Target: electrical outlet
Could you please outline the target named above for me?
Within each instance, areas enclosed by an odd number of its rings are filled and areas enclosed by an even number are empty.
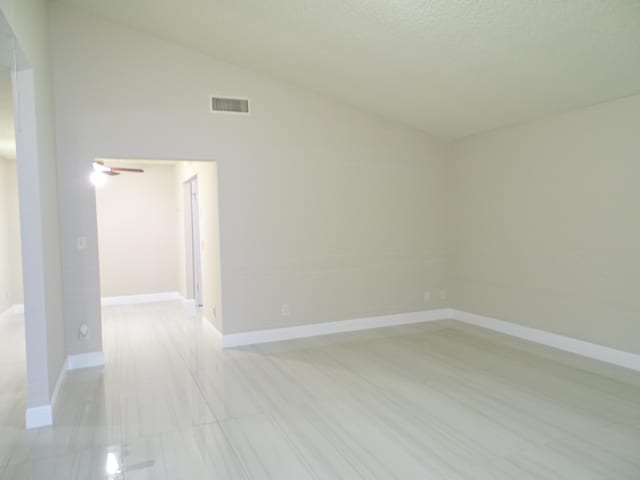
[[[430,302],[431,300],[431,292],[429,291],[425,291],[424,294],[423,299],[425,304]]]
[[[217,318],[216,308],[214,305],[213,310],[213,314],[214,318]]]
[[[89,328],[87,324],[81,324],[78,330],[78,337],[81,339],[87,339],[89,334]]]
[[[290,315],[290,305],[288,304],[282,304],[281,309],[281,313],[283,317],[289,317]]]

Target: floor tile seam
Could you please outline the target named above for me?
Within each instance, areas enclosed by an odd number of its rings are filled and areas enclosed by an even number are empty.
[[[224,424],[229,422],[224,422],[220,424],[220,429],[227,443],[230,447],[234,453],[243,471],[248,479],[252,479],[251,473],[242,458],[242,457],[225,429]],[[256,451],[255,447],[249,442],[247,442],[250,449],[253,453],[259,464],[270,480],[271,478],[266,467],[263,462],[260,458]]]
[[[190,367],[189,363],[188,358],[185,357],[181,351],[178,351],[178,356],[181,360],[185,369],[188,373],[195,385],[198,390],[201,397],[210,413],[213,418],[217,420],[217,416],[208,399],[202,386],[198,380],[196,373]],[[200,321],[204,321],[201,318]]]
[[[285,438],[287,442],[293,449],[297,451],[296,458],[298,458],[301,462],[311,477],[315,479],[314,471],[303,453],[304,449],[298,446],[298,442],[294,441],[289,430],[284,426],[275,414],[277,412],[270,411],[268,414],[276,426],[278,430]],[[346,462],[351,465],[348,458],[343,455],[340,451],[336,450],[336,453]],[[316,432],[321,433],[317,427],[313,423],[312,426]],[[362,475],[354,468],[359,478],[363,479]]]
[[[180,433],[212,425],[220,425],[220,421],[216,419],[195,423],[188,425],[184,425],[151,433],[131,436],[127,437],[125,432],[123,435],[123,443],[126,447],[129,443],[165,436],[175,433]]]
[[[548,441],[533,445],[525,450],[503,456],[500,459],[511,462],[518,458],[525,458],[534,455],[542,449],[551,449],[555,450],[559,444],[568,443],[570,440],[586,442],[589,446],[604,452],[608,455],[616,458],[616,460],[629,464],[636,467],[640,470],[640,461],[634,461],[619,453],[608,449],[591,441],[583,435],[577,433],[567,432],[567,433]],[[576,443],[573,441],[572,445]]]
[[[582,414],[593,415],[590,411],[580,407],[580,404],[575,401],[577,399],[567,399],[563,397],[564,401],[559,402],[560,399],[547,394],[534,387],[530,386],[507,375],[492,371],[487,367],[477,367],[477,372],[484,376],[495,377],[495,380],[503,387],[515,389],[521,395],[533,396],[549,402],[559,404],[566,407],[576,407]],[[466,377],[473,376],[475,370],[465,370],[461,365],[461,374]],[[443,354],[436,352],[429,353],[439,359]],[[607,417],[600,417],[604,419]]]
[[[186,426],[180,428],[144,435],[136,436],[129,438],[125,438],[123,433],[121,441],[116,444],[108,443],[85,447],[68,449],[60,453],[54,453],[34,456],[17,462],[12,462],[8,461],[4,465],[0,466],[4,468],[3,472],[10,467],[17,467],[34,462],[46,461],[61,458],[65,458],[84,453],[99,450],[106,450],[117,445],[124,453],[129,443],[148,440],[174,433],[182,432],[213,424],[219,424],[218,420],[212,420],[201,424]]]
[[[608,368],[624,370],[628,369],[595,359],[543,344],[524,338],[516,337],[479,326],[470,324],[457,320],[453,320],[457,330],[468,335],[483,339],[493,344],[498,345],[515,352],[541,359],[549,363],[559,363],[566,367],[575,369],[585,373],[598,376],[617,383],[621,383],[634,387],[640,387],[640,383],[634,383],[616,378],[614,375],[608,375],[603,372],[599,372],[589,367],[589,364],[600,364]],[[575,365],[572,361],[582,361],[585,363]],[[552,370],[551,374],[558,378]]]
[[[394,398],[388,395],[390,393],[393,391],[387,388],[384,388],[368,379],[361,374],[346,367],[343,362],[339,360],[334,358],[333,360],[343,369],[347,370],[362,380],[370,386],[379,389],[383,390],[386,394],[388,401],[393,403],[399,407],[401,406]],[[501,457],[497,455],[494,459]],[[529,442],[527,443],[533,444],[533,442]]]
[[[586,366],[574,365],[562,358],[550,358],[542,353],[524,348],[518,348],[517,345],[510,345],[505,342],[491,342],[491,338],[486,340],[502,348],[507,349],[514,354],[526,354],[518,364],[521,367],[536,372],[541,375],[550,376],[560,383],[572,383],[575,388],[582,388],[594,391],[602,395],[608,396],[627,403],[640,406],[640,399],[636,400],[626,398],[618,393],[607,390],[602,386],[592,385],[583,380],[570,379],[568,375],[563,374],[554,370],[548,370],[540,366],[531,365],[535,361],[542,361],[546,364],[560,364],[565,368],[577,370],[584,374],[593,375],[611,381],[615,379],[594,371]],[[457,342],[453,339],[445,339],[446,341],[457,343],[463,347],[467,346],[471,349],[486,355],[498,361],[502,361],[506,362],[513,359],[505,352],[495,352],[489,348],[485,349],[470,344],[469,341]],[[532,343],[532,348],[551,348]],[[625,383],[633,387],[633,385],[626,382],[622,382],[618,381],[617,383]],[[472,337],[474,332],[470,332]]]

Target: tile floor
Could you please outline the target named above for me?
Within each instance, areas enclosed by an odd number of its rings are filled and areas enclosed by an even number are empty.
[[[25,432],[23,425],[25,397],[23,330],[20,317],[0,325],[0,478],[5,479],[314,479],[640,479],[640,382],[633,373],[626,382],[593,372],[588,362],[567,361],[546,349],[449,322],[441,322],[336,335],[221,351],[213,329],[177,302],[110,308],[104,310],[104,344],[107,367],[72,373],[60,393],[54,427]]]

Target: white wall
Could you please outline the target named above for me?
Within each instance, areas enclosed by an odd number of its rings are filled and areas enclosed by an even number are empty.
[[[23,303],[23,299],[21,253],[19,223],[19,216],[16,162],[0,158],[0,313],[4,312],[9,306]]]
[[[9,167],[9,161],[0,158],[0,314],[2,314],[6,309],[12,305],[11,298],[10,250],[9,247],[9,238],[10,232],[8,226],[8,194],[7,192],[8,178],[10,174]]]
[[[16,131],[18,171],[20,194],[20,218],[22,229],[21,241],[23,251],[28,253],[24,258],[23,271],[25,286],[25,302],[27,353],[28,405],[32,407],[49,404],[55,384],[65,360],[65,346],[62,298],[60,244],[58,213],[57,176],[51,60],[48,0],[0,0],[0,9],[14,32],[31,68],[18,70],[14,89],[19,91],[18,101],[21,117],[21,128]]]
[[[14,161],[10,166],[7,186],[6,191],[8,195],[7,202],[7,230],[9,235],[8,239],[10,282],[10,300],[13,305],[24,304],[23,278],[22,267],[22,250],[20,234],[20,223],[19,200],[16,165]]]
[[[196,176],[198,181],[201,252],[202,294],[202,310],[206,317],[211,320],[218,330],[222,331],[223,325],[220,244],[218,190],[217,163],[204,162],[181,162],[177,168],[177,186],[180,217],[179,221],[180,225],[190,225],[189,219],[185,219],[185,199],[182,194],[184,183]],[[188,269],[185,256],[187,250],[185,231],[183,227],[179,250],[179,271],[182,272],[180,290],[185,297],[187,296],[186,277]]]
[[[120,165],[125,167],[145,169],[145,173],[124,173],[116,177],[110,177],[104,185],[96,189],[96,200],[99,242],[101,293],[103,297],[171,292],[179,291],[181,284],[181,273],[179,269],[178,246],[184,232],[179,219],[179,207],[176,190],[177,167],[172,163],[158,164],[127,162],[106,162],[112,166]]]
[[[425,134],[367,114],[285,84],[89,16],[73,8],[54,2],[52,20],[61,187],[63,253],[74,243],[74,235],[88,235],[90,247],[65,273],[65,283],[76,287],[78,307],[66,309],[70,326],[86,320],[94,330],[100,327],[97,301],[98,277],[92,257],[96,255],[94,194],[86,180],[93,157],[217,160],[219,190],[222,292],[225,333],[424,309],[446,304],[436,295],[429,305],[424,305],[424,290],[438,291],[444,280],[444,159],[441,145]],[[213,93],[251,98],[250,116],[215,114],[208,112],[208,96]],[[283,318],[280,305],[289,303],[292,315]],[[78,341],[72,336],[66,338],[72,351]]]
[[[520,126],[468,138],[450,145],[450,151],[430,137],[279,82],[106,22],[54,1],[52,22],[58,114],[63,245],[72,261],[64,277],[78,305],[68,309],[69,333],[83,320],[100,330],[94,194],[86,179],[92,159],[98,156],[216,160],[219,185],[222,329],[228,333],[447,306],[491,316],[635,352],[638,348],[638,227],[632,212],[637,202],[638,96]],[[208,95],[212,93],[250,98],[250,116],[213,114],[208,111]],[[71,247],[79,234],[87,235],[91,242],[84,256],[76,256]],[[283,317],[280,306],[290,304],[291,316]],[[66,337],[71,349],[80,348],[73,336]],[[432,294],[432,303],[425,304],[423,296],[428,289]],[[441,299],[438,292],[448,287],[449,299]]]
[[[454,307],[640,354],[640,281],[640,95],[549,118],[538,122],[468,138],[455,144],[449,166],[449,237],[452,265],[450,273]]]

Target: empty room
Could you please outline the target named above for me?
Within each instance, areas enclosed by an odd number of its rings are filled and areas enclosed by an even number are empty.
[[[635,0],[525,0],[339,1],[0,0],[0,437],[0,479],[532,479],[640,479],[640,3]]]

